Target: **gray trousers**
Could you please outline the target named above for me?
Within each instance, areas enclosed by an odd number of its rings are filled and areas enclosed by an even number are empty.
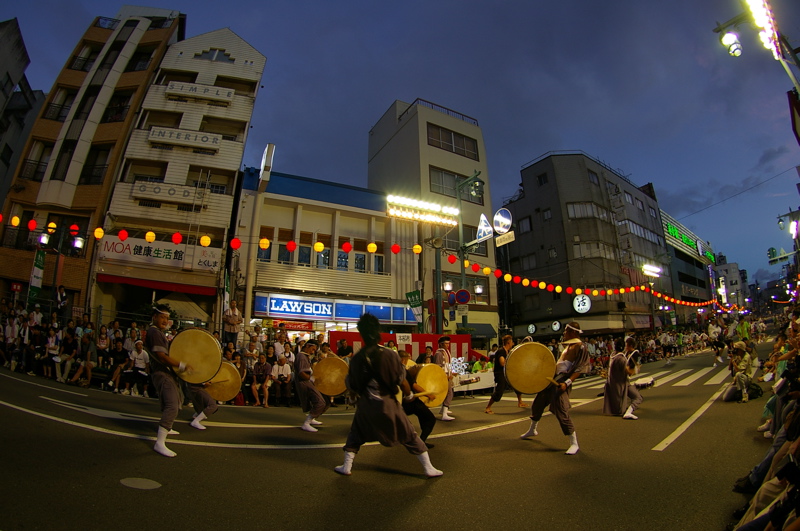
[[[170,431],[182,404],[182,394],[176,381],[171,375],[162,371],[157,371],[152,374],[153,384],[158,393],[162,415],[158,425]]]
[[[536,422],[540,420],[547,406],[557,419],[564,435],[571,435],[575,430],[569,414],[570,405],[569,396],[570,387],[564,392],[560,391],[555,385],[551,384],[547,388],[536,395],[531,407],[531,419]]]
[[[203,387],[202,385],[189,385],[193,395],[192,400],[192,404],[194,409],[197,414],[204,413],[208,419],[209,417],[218,410],[217,401],[212,398]]]
[[[632,407],[632,411],[637,409],[643,401],[642,397],[635,385],[628,384],[627,389],[627,396],[630,401],[630,407]]]

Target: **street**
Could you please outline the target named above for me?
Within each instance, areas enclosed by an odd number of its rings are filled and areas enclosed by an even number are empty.
[[[152,451],[159,411],[158,401],[66,386],[42,379],[0,371],[0,412],[4,460],[1,475],[0,529],[139,529],[143,527],[226,529],[497,529],[722,529],[746,498],[731,491],[732,484],[762,458],[771,442],[755,430],[770,392],[766,383],[764,396],[745,404],[722,402],[718,394],[729,381],[726,367],[711,368],[712,357],[709,351],[676,359],[670,367],[662,361],[642,365],[642,376],[655,376],[658,385],[643,391],[644,402],[635,421],[602,415],[602,381],[598,376],[578,379],[572,392],[572,415],[581,448],[576,456],[563,455],[569,443],[551,414],[541,420],[538,437],[520,441],[519,437],[529,427],[528,410],[518,408],[514,394],[509,392],[489,416],[483,412],[489,395],[456,398],[451,409],[456,421],[438,423],[429,441],[436,446],[430,452],[433,465],[445,472],[443,478],[426,479],[418,462],[401,447],[365,446],[355,459],[352,477],[339,476],[331,470],[342,461],[342,449],[353,413],[341,406],[327,410],[318,434],[300,431],[303,416],[299,409],[221,406],[202,432],[190,427],[192,408],[183,408],[167,445],[179,455],[171,460]],[[757,346],[762,359],[772,343]]]

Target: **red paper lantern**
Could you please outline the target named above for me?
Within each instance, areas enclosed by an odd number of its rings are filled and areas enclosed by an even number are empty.
[[[348,253],[352,251],[352,244],[349,242],[347,241],[342,244],[341,249],[346,253]]]
[[[70,234],[73,236],[77,236],[79,232],[80,229],[78,225],[76,224],[72,224],[69,228]]]
[[[499,279],[500,278],[504,275],[500,269],[496,269],[494,272],[494,276]]]
[[[183,238],[180,232],[174,232],[172,236],[172,242],[177,245],[181,243]]]
[[[477,273],[478,272],[481,270],[480,265],[476,263],[473,263],[471,267],[473,272]]]
[[[127,230],[123,229],[118,232],[118,237],[120,241],[124,241],[128,238],[128,234]]]
[[[32,219],[28,221],[27,226],[30,231],[35,231],[37,227],[37,223],[35,219]]]
[[[401,249],[400,245],[396,244],[393,244],[390,248],[392,253],[397,254],[401,251]]]
[[[573,289],[572,287],[567,287],[566,289],[566,293],[568,294],[572,294],[574,290]]]
[[[521,277],[519,276],[514,276],[513,278],[513,282],[519,284],[521,281]]]
[[[600,296],[605,296],[606,294],[606,290],[602,289],[604,290],[600,290],[599,293]]]
[[[553,284],[548,284],[546,288],[548,292],[550,292],[554,291],[555,287]]]
[[[457,262],[458,258],[454,255],[450,254],[447,259],[450,264],[454,264]]]
[[[230,246],[233,250],[237,250],[241,247],[241,243],[242,243],[240,239],[236,237],[234,237],[230,242]]]
[[[297,246],[296,242],[292,241],[288,241],[286,245],[286,248],[288,252],[293,252],[296,250]]]

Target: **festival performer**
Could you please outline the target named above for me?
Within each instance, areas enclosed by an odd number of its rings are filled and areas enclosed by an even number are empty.
[[[406,379],[410,387],[411,394],[411,398],[404,397],[402,404],[403,411],[409,416],[416,415],[419,421],[421,430],[420,435],[420,439],[425,443],[427,448],[430,449],[435,445],[427,443],[427,438],[434,429],[436,422],[436,417],[417,395],[417,393],[421,393],[425,396],[424,390],[416,381],[417,376],[423,365],[418,365],[411,360],[411,354],[405,351],[400,351],[399,353],[406,372]],[[426,395],[433,401],[436,397],[436,393],[431,393]]]
[[[401,444],[412,454],[417,456],[428,477],[442,476],[443,472],[433,467],[425,444],[417,434],[397,400],[396,395],[399,386],[408,399],[414,398],[406,379],[402,363],[397,353],[378,344],[380,340],[380,326],[377,318],[370,314],[364,314],[359,321],[357,327],[364,341],[364,347],[351,359],[347,379],[347,386],[350,392],[358,394],[358,402],[348,437],[344,449],[344,463],[334,468],[337,473],[344,475],[351,475],[351,469],[355,455],[364,443],[377,440],[382,446],[391,446]]]
[[[451,357],[450,350],[451,338],[448,336],[441,336],[438,341],[438,349],[434,354],[431,362],[441,366],[448,378],[448,392],[439,412],[442,421],[451,421],[456,419],[449,414],[449,407],[454,394],[453,385],[453,380],[454,374],[451,370]]]
[[[145,336],[145,346],[150,355],[151,378],[158,394],[162,414],[159,424],[157,439],[153,449],[162,455],[169,457],[176,457],[176,453],[166,447],[166,440],[168,433],[178,434],[172,430],[172,426],[182,404],[183,399],[176,372],[185,372],[191,375],[192,367],[183,362],[179,362],[169,356],[169,343],[164,332],[167,328],[169,323],[169,309],[166,305],[160,304],[153,309],[152,322]]]
[[[617,354],[611,359],[608,369],[608,377],[604,389],[604,400],[603,413],[610,415],[622,415],[624,419],[635,420],[639,418],[632,413],[639,407],[643,400],[636,386],[630,383],[630,376],[636,374],[639,351],[635,349],[636,340],[632,337],[627,337],[624,342],[618,339],[616,346]],[[629,400],[630,402],[626,409],[625,405]]]
[[[573,455],[580,451],[575,430],[569,414],[570,405],[569,394],[572,384],[580,375],[590,370],[590,360],[586,344],[581,341],[580,336],[582,331],[578,322],[571,322],[566,327],[561,343],[564,347],[556,364],[555,382],[551,384],[537,395],[531,407],[531,425],[528,431],[520,437],[524,439],[538,435],[537,426],[547,406],[557,419],[564,434],[569,437],[570,445],[565,454]]]
[[[313,372],[310,360],[315,354],[319,344],[313,339],[303,344],[302,348],[297,354],[294,365],[296,391],[301,405],[302,411],[308,414],[301,428],[302,430],[315,433],[319,430],[313,426],[323,424],[318,419],[329,407],[330,403],[315,386],[311,379]]]
[[[509,354],[514,345],[514,341],[512,335],[505,335],[502,339],[503,347],[496,351],[494,359],[494,371],[495,387],[492,395],[485,409],[485,413],[489,414],[493,414],[491,407],[494,403],[500,401],[507,387],[507,381],[505,375],[505,366]],[[522,400],[521,393],[515,391],[517,395],[518,403],[518,407],[524,408],[528,406]]]

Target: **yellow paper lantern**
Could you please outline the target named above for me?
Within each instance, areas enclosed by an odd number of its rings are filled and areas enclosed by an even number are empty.
[[[579,295],[583,293],[583,290],[579,288],[578,287],[575,291],[576,295]]]
[[[323,252],[324,248],[324,244],[321,242],[316,242],[313,247],[313,248],[315,252],[319,253]]]
[[[201,246],[205,247],[209,246],[211,242],[211,238],[207,235],[203,235],[200,239],[199,241]]]
[[[415,244],[412,248],[413,252],[416,254],[420,254],[422,251],[422,246],[418,244]]]
[[[530,285],[530,280],[526,278],[525,277],[522,281],[522,285],[526,287]]]
[[[18,227],[20,223],[20,219],[19,216],[13,216],[11,219],[11,225],[14,227]]]
[[[155,241],[156,237],[155,233],[152,231],[148,231],[145,235],[145,240],[149,243],[151,243]]]
[[[597,297],[599,293],[596,289],[591,292],[593,294],[591,295]]]
[[[510,273],[506,273],[503,277],[504,281],[509,282],[511,282],[512,278],[512,276]]]
[[[625,288],[620,288],[620,294],[624,294],[626,292]]]
[[[270,244],[270,240],[266,238],[261,238],[259,241],[259,245],[260,249],[265,250],[269,249]]]
[[[555,292],[557,293],[561,293],[563,289],[562,286],[558,285],[555,288]]]
[[[484,267],[483,270],[484,275],[490,275],[492,270],[491,269],[491,268],[487,266],[488,267]]]
[[[56,223],[51,221],[51,222],[48,223],[47,227],[47,231],[49,234],[53,234],[56,231],[57,227]]]
[[[375,253],[377,250],[377,245],[374,243],[369,243],[367,247],[367,251],[370,253]]]
[[[542,281],[540,281],[538,285],[539,289],[543,289],[542,290],[546,288],[546,283]]]
[[[104,230],[100,227],[99,227],[95,229],[94,233],[94,237],[98,240],[103,238],[105,233],[104,234]]]
[[[463,265],[465,269],[469,267],[470,265],[470,264],[469,260],[465,259],[464,261],[464,265]]]

